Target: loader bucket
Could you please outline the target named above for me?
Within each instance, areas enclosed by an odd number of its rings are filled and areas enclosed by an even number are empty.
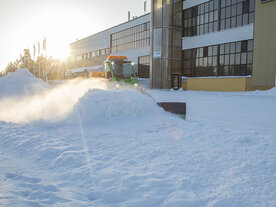
[[[184,119],[186,118],[186,103],[184,102],[157,102],[158,106],[162,107],[165,111],[175,114],[182,116],[180,117]]]

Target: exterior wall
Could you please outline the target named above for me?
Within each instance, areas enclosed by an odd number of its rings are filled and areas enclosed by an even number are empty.
[[[183,84],[182,85],[183,90],[207,91],[225,91],[229,92],[234,91],[250,91],[254,90],[251,83],[253,78],[249,77],[226,77],[214,78],[209,77],[207,78],[187,78]]]
[[[90,52],[103,49],[106,48],[110,48],[110,35],[117,32],[133,27],[137,25],[145,23],[150,21],[150,14],[147,14],[140,17],[127,22],[121,24],[103,31],[77,41],[71,44],[70,43],[71,50],[71,54],[72,56],[76,56],[84,54]]]
[[[254,24],[250,24],[244,26],[226,30],[224,30],[217,32],[210,33],[198,36],[187,37],[183,37],[182,40],[182,49],[184,50],[207,46],[212,45],[239,41],[253,39],[253,36]]]
[[[260,3],[260,0],[256,0],[255,20],[254,43],[254,52],[253,75],[253,85],[261,89],[267,89],[275,86],[276,68],[276,0],[269,1],[265,3]]]
[[[93,66],[102,65],[104,61],[110,55],[123,55],[128,57],[128,60],[135,62],[136,73],[138,70],[138,58],[141,56],[145,56],[150,55],[150,46],[144,43],[147,37],[149,45],[149,23],[146,30],[135,30],[142,27],[138,26],[150,22],[150,14],[147,14],[137,18],[113,27],[85,38],[77,41],[70,44],[71,53],[72,59],[71,57],[70,68],[77,68],[85,66]],[[115,36],[119,33],[123,34],[122,38],[126,37],[133,42],[131,42],[133,47],[123,48],[125,50],[120,52],[115,52],[118,51],[111,42],[112,36]],[[120,39],[115,39],[116,42],[121,42]],[[137,33],[130,33],[133,29]],[[144,36],[146,32],[148,36]],[[143,44],[135,44],[138,43],[142,43],[143,40]],[[106,51],[102,54],[101,51]],[[140,41],[141,37],[143,39]]]
[[[150,72],[151,88],[163,89],[167,89],[172,87],[173,78],[173,74],[181,74],[182,64],[181,52],[182,30],[182,4],[182,0],[169,0],[165,1],[159,0],[151,0],[151,29],[152,33],[151,38],[151,57]]]
[[[253,55],[254,22],[255,0],[238,0],[234,1],[228,0],[185,0],[183,3],[183,35],[182,39],[183,61],[183,66],[182,75],[189,77],[244,76],[252,75]]]

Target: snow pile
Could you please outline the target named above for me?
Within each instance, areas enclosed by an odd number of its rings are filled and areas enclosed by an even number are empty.
[[[49,88],[49,87],[43,80],[36,78],[26,69],[18,69],[18,70],[14,72],[0,78],[0,99],[2,99],[8,97],[17,97],[29,95],[32,95],[36,93],[40,93]]]
[[[276,206],[276,174],[276,132],[275,128],[276,118],[276,100],[274,95],[260,96],[266,92],[228,93],[185,91],[168,91],[154,90],[149,92],[157,101],[186,101],[188,112],[186,121],[168,113],[157,107],[153,99],[134,90],[123,88],[113,90],[114,86],[98,80],[79,81],[75,80],[38,94],[21,97],[17,100],[8,102],[8,98],[0,101],[0,119],[4,117],[4,111],[8,110],[4,120],[10,119],[11,124],[0,122],[0,206],[44,207],[48,206],[115,207],[179,207],[186,206],[205,207],[236,206],[243,207]],[[52,121],[53,125],[37,125],[32,122],[41,120]],[[30,123],[28,125],[18,125],[11,123]]]
[[[161,108],[157,106],[156,102],[150,97],[135,90],[130,89],[104,90],[94,89],[87,92],[85,96],[81,98],[74,108],[74,110],[68,118],[67,121],[71,122],[80,119],[84,125],[89,125],[97,123],[103,123],[107,121],[111,121],[117,123],[122,121],[133,120],[139,118],[144,118],[147,116],[159,116],[165,113]]]
[[[273,88],[265,92],[268,96],[276,96],[276,87]]]
[[[95,123],[101,121],[106,121],[112,119],[129,118],[154,114],[162,111],[156,104],[152,98],[128,87],[123,87],[116,89],[116,84],[107,82],[103,79],[79,79],[68,81],[53,88],[48,87],[42,80],[36,78],[26,70],[21,69],[0,79],[0,83],[4,86],[0,92],[0,121],[21,124],[26,124],[36,122],[49,124],[50,123],[57,124],[58,121],[61,124],[76,124],[81,120],[83,124]]]

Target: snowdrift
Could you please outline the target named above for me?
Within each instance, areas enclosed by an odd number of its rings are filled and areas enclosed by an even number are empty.
[[[26,69],[18,69],[18,70],[14,72],[0,78],[0,99],[7,97],[18,97],[22,96],[33,95],[37,93],[40,93],[50,88],[49,87],[43,80],[36,78]]]
[[[124,121],[128,121],[140,118],[146,118],[146,116],[160,116],[161,114],[165,115],[165,112],[161,108],[157,106],[156,102],[150,97],[139,92],[135,90],[128,89],[112,90],[106,90],[92,89],[85,94],[79,101],[75,106],[73,111],[67,119],[67,123],[72,123],[76,120],[81,120],[83,125],[101,123],[103,123],[107,121],[111,121],[116,123]]]
[[[148,116],[157,116],[158,113],[164,113],[156,104],[152,98],[148,95],[143,94],[128,86],[117,89],[114,83],[109,83],[102,79],[78,80],[80,79],[68,81],[61,85],[54,87],[50,87],[43,81],[34,77],[26,70],[21,69],[0,79],[0,121],[21,124],[30,124],[35,122],[41,125],[58,124],[77,124],[88,125],[115,119],[131,120],[133,118]]]
[[[174,100],[186,101],[188,105],[188,119],[185,121],[167,113],[157,106],[152,98],[129,88],[114,89],[113,85],[100,80],[74,80],[54,88],[48,88],[42,93],[37,93],[20,96],[16,99],[8,97],[0,100],[0,120],[11,123],[0,122],[0,206],[74,207],[79,206],[100,207],[184,207],[210,207],[233,206],[243,207],[276,206],[276,186],[275,179],[276,139],[275,134],[276,112],[275,108],[276,100],[272,94],[275,89],[266,92],[272,95],[260,91],[245,93],[225,93],[209,92],[152,90],[148,92],[157,100],[169,101]],[[17,76],[13,82],[18,89],[26,87]],[[3,93],[10,95],[17,94],[16,90],[12,93],[7,90]],[[33,77],[29,76],[31,83],[36,82]],[[25,123],[30,125],[17,125],[12,123]],[[49,121],[51,127],[45,127]],[[3,85],[5,79],[0,79]],[[42,127],[35,125],[40,123]]]

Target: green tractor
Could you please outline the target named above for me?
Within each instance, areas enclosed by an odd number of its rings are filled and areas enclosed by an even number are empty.
[[[104,60],[104,77],[114,82],[119,82],[134,85],[138,85],[138,82],[135,70],[134,63],[135,62],[129,61],[128,61],[126,56],[109,56],[105,62]]]
[[[114,82],[117,82],[129,84],[137,86],[138,84],[137,76],[136,75],[134,66],[134,62],[130,61],[127,61],[127,57],[125,56],[109,56],[105,62],[104,60],[104,77]],[[179,115],[182,119],[186,119],[186,103],[172,102],[157,102],[157,105],[163,108],[164,110],[169,112],[175,114]],[[152,98],[148,93],[143,90],[138,88],[139,91],[145,94],[146,94]]]

